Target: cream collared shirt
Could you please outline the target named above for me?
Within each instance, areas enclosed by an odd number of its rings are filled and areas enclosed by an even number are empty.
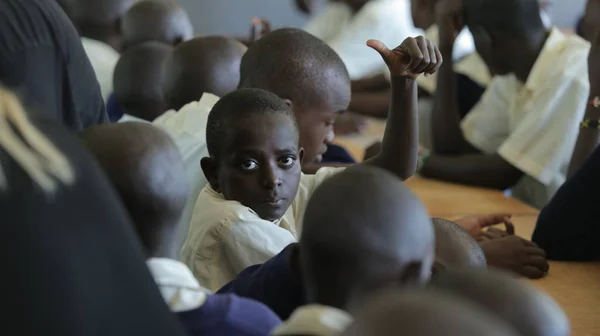
[[[405,38],[419,34],[417,29],[413,26],[409,0],[374,0],[366,4],[358,13],[354,14],[348,6],[341,3],[330,2],[323,11],[318,14],[306,25],[305,30],[326,42],[338,54],[345,64],[349,72],[351,79],[355,80],[382,73],[382,60],[380,55],[365,45],[368,39],[379,39],[391,48],[400,45]]]
[[[353,321],[352,316],[346,312],[336,308],[320,305],[308,305],[299,308],[294,311],[290,318],[272,332],[272,336],[303,335],[326,336],[334,336],[339,335],[347,329]]]
[[[84,50],[89,59],[101,88],[102,96],[105,102],[107,101],[109,96],[113,91],[113,76],[116,65],[120,57],[119,53],[116,51],[109,45],[100,41],[82,37],[81,40]]]
[[[317,186],[329,177],[343,170],[345,168],[322,168],[314,175],[302,175],[297,195],[287,211],[280,220],[273,222],[261,219],[253,210],[236,201],[225,200],[223,196],[207,185],[200,194],[197,201],[187,237],[181,252],[181,259],[192,271],[201,284],[211,290],[216,291],[236,277],[241,271],[250,266],[263,263],[277,254],[290,244],[298,240],[305,209],[310,198]]]
[[[578,125],[584,115],[589,91],[587,60],[590,44],[577,36],[567,36],[554,27],[551,32],[526,82],[521,84],[514,75],[499,76],[494,77],[480,101],[464,119],[461,126],[465,137],[472,145],[488,154],[497,153],[515,167],[526,174],[512,190],[514,196],[534,206],[543,208],[565,180],[566,173],[579,131]]]
[[[188,200],[180,221],[180,234],[178,238],[179,246],[182,246],[187,234],[189,225],[199,193],[207,182],[200,165],[200,160],[204,157],[209,157],[205,135],[208,116],[212,108],[220,98],[208,93],[204,93],[200,101],[190,103],[181,108],[179,111],[168,111],[153,121],[153,125],[167,132],[174,141],[180,152],[183,158],[188,180],[189,192]]]
[[[187,266],[178,261],[164,258],[152,258],[147,260],[147,265],[161,293],[163,298],[172,312],[180,312],[189,311],[200,307],[207,301],[207,296],[211,294],[207,289],[201,287]]]

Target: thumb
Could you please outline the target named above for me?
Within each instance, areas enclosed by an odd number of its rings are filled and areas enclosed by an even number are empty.
[[[390,56],[391,52],[389,48],[382,42],[378,40],[377,40],[372,39],[367,41],[367,46],[373,49],[379,53],[386,61],[389,56]]]

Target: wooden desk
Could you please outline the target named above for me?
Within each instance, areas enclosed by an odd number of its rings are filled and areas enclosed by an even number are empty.
[[[431,216],[451,219],[476,214],[501,213],[512,213],[517,235],[530,239],[534,229],[539,211],[513,198],[504,196],[500,191],[469,187],[425,179],[420,177],[413,177],[407,181],[407,185],[415,192],[424,203],[429,211]],[[575,263],[551,262],[550,272],[546,278],[530,282],[535,286],[550,294],[561,306],[565,311],[570,319],[574,336],[600,336],[600,263]],[[336,143],[342,145],[358,160],[362,159],[365,148],[374,142],[381,139],[384,128],[384,123],[380,121],[371,121],[365,135],[336,138]]]

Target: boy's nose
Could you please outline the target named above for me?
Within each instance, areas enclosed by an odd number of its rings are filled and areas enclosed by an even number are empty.
[[[263,175],[263,186],[268,189],[274,189],[282,185],[282,180],[280,174],[278,174],[278,169],[277,169],[273,167],[266,167],[264,172]]]
[[[328,130],[325,136],[325,143],[328,143],[326,144],[332,143],[335,137],[335,133],[332,127],[330,130]]]

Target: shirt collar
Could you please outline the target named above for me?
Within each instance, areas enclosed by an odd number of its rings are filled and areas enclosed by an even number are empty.
[[[272,336],[299,335],[330,336],[338,335],[345,331],[353,321],[352,315],[342,310],[332,307],[320,305],[308,305],[296,309],[289,319],[274,331]]]
[[[534,91],[547,82],[548,69],[551,67],[553,62],[554,62],[556,53],[560,51],[560,48],[566,47],[566,45],[562,43],[567,37],[557,28],[555,27],[550,30],[550,33],[536,61],[533,66],[525,84],[525,87],[529,90]]]
[[[189,269],[185,264],[175,260],[163,258],[152,258],[147,260],[147,265],[165,301],[173,312],[179,312],[192,310],[200,307],[205,303],[207,296],[210,292],[206,289],[202,288]]]
[[[124,114],[118,121],[119,123],[128,122],[133,122],[150,123],[152,123],[146,120],[132,115],[126,114]]]
[[[212,186],[208,183],[205,188],[209,196],[226,201],[227,201],[222,193],[218,192],[212,188]],[[257,217],[260,218],[260,217],[254,210],[250,208],[245,206],[239,202],[237,201],[228,201],[231,202],[235,202],[246,209],[251,213]],[[281,225],[282,218],[279,219],[274,221],[268,221],[277,225]]]

